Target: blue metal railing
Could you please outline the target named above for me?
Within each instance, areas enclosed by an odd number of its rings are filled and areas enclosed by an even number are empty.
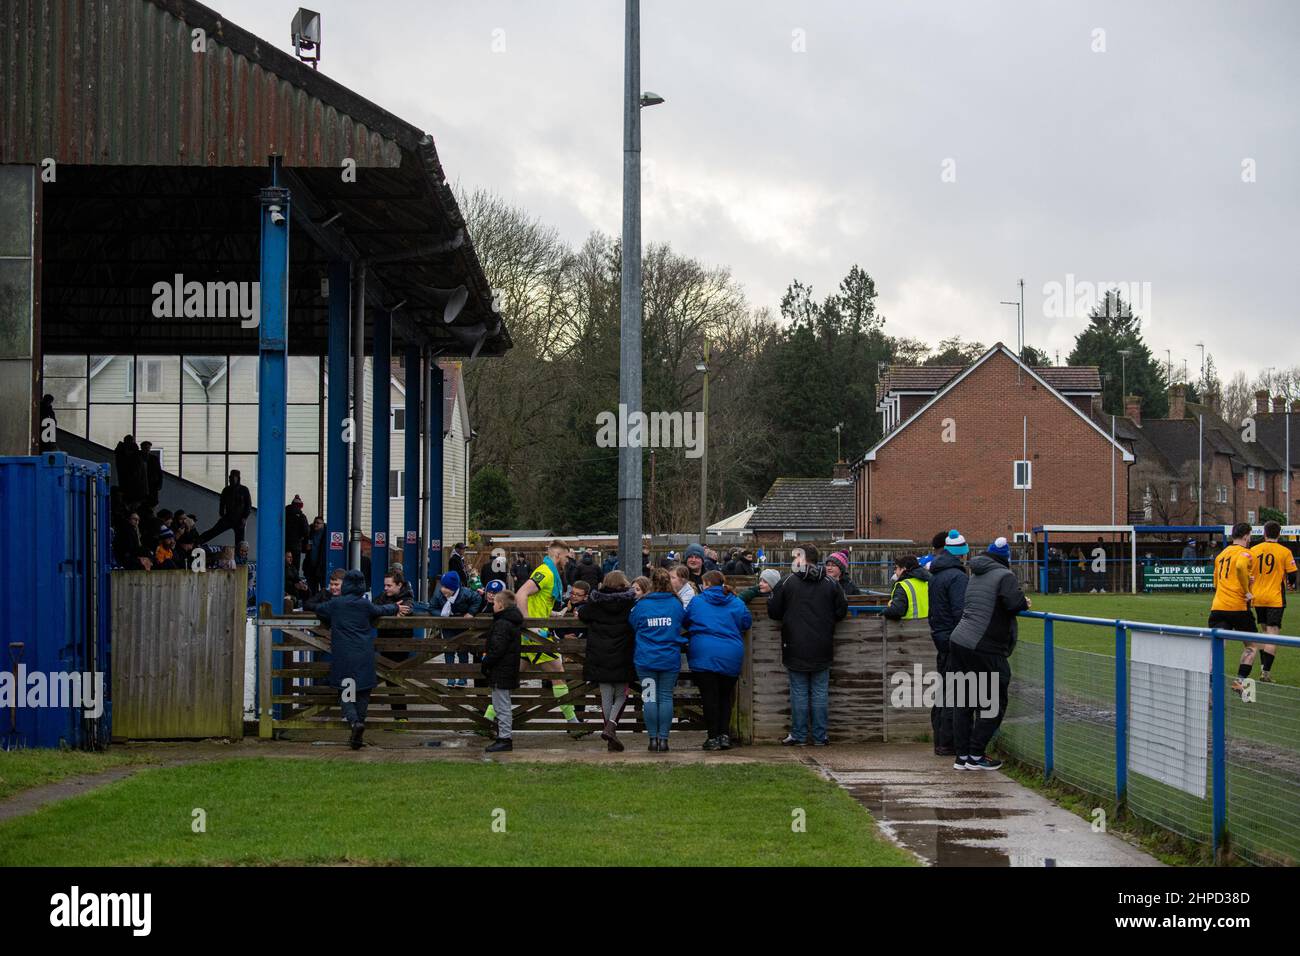
[[[1114,741],[1115,772],[1114,787],[1117,803],[1125,804],[1128,788],[1128,732],[1129,678],[1127,642],[1129,629],[1172,636],[1194,637],[1211,641],[1211,696],[1212,847],[1217,858],[1223,842],[1227,821],[1226,693],[1224,668],[1226,642],[1232,641],[1300,648],[1300,638],[1286,636],[1106,618],[1099,618],[1025,610],[1019,616],[1043,621],[1044,705],[1044,734],[1043,757],[1046,777],[1052,777],[1055,765],[1055,622],[1114,628],[1114,662],[1115,718]]]

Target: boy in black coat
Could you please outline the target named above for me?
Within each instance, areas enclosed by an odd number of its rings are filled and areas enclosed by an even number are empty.
[[[495,711],[498,728],[496,739],[484,749],[489,753],[512,751],[512,711],[511,690],[519,688],[519,679],[522,617],[516,606],[515,592],[503,589],[493,596],[493,623],[488,633],[481,668],[483,674],[492,689],[492,704]]]

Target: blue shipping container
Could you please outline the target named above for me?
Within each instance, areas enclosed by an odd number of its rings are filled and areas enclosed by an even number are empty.
[[[109,606],[110,535],[109,466],[53,452],[31,457],[0,457],[0,672],[28,677],[20,699],[7,700],[0,712],[0,747],[93,748],[105,745],[110,737]],[[102,690],[103,712],[97,719],[78,706],[51,707],[50,691],[70,674],[80,674]],[[47,683],[46,707],[26,707],[39,676]]]

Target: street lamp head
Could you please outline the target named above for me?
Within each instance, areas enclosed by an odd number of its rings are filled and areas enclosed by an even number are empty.
[[[657,105],[661,104],[665,101],[663,97],[650,91],[646,91],[641,94],[640,99],[640,107],[645,107]]]
[[[695,370],[702,373],[708,371],[708,365],[702,361],[695,364]]]

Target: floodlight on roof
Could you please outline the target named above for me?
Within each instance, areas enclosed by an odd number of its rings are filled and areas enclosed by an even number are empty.
[[[642,108],[661,104],[665,101],[663,97],[650,91],[646,91],[641,94],[639,103]]]
[[[291,40],[294,46],[295,54],[301,61],[312,64],[313,69],[318,69],[321,49],[321,17],[319,13],[300,7],[291,22]],[[307,54],[314,51],[314,55]]]

